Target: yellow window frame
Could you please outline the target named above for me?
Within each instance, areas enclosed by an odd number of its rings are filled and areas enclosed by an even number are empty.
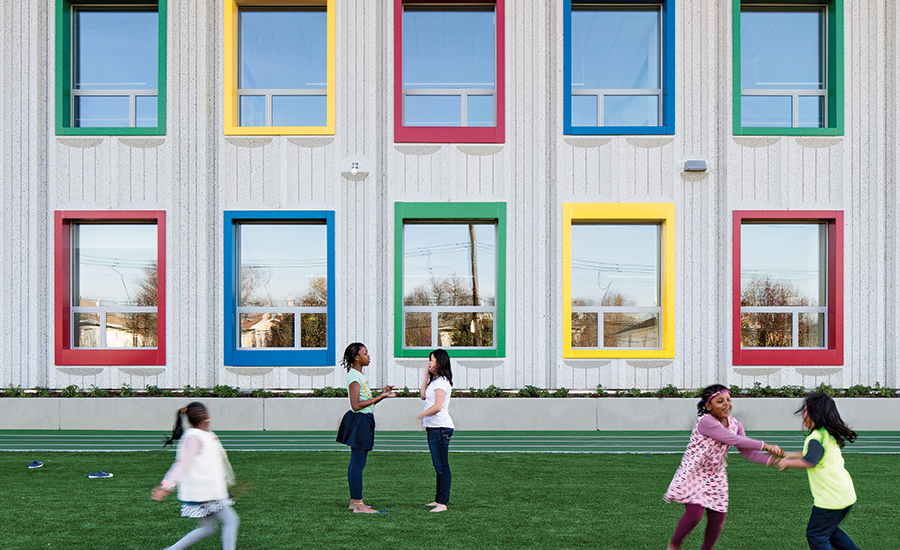
[[[225,0],[224,5],[224,135],[335,135],[335,63],[336,23],[335,8],[336,0]],[[325,126],[308,126],[288,127],[284,126],[246,127],[238,126],[236,118],[237,113],[238,59],[238,8],[247,6],[264,7],[316,6],[326,6],[327,30],[327,73],[326,94],[327,122]]]
[[[563,358],[590,359],[602,358],[665,359],[674,358],[674,203],[563,203]],[[648,222],[661,224],[661,271],[660,278],[662,347],[657,350],[638,350],[620,349],[586,350],[572,349],[572,318],[571,286],[572,282],[572,245],[571,230],[573,221],[577,223],[586,222]]]

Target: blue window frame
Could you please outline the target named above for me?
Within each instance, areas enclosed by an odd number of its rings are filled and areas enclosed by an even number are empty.
[[[224,216],[225,314],[225,364],[231,366],[323,366],[335,364],[334,330],[334,211],[226,211]]]
[[[674,134],[674,0],[565,0],[564,25],[564,133],[569,135]]]

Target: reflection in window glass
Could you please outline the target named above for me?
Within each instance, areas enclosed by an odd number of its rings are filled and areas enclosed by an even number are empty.
[[[661,85],[661,7],[636,7],[572,6],[572,49],[571,53],[572,79],[572,126],[659,126],[662,118],[660,113]],[[650,95],[628,95],[629,90],[653,91]],[[599,104],[603,104],[604,117],[601,121],[596,115]]]
[[[437,6],[405,6],[403,13],[403,55],[404,126],[494,126],[494,95],[496,91],[496,20],[494,6],[481,6],[467,5],[459,7]],[[467,123],[463,113],[464,105],[470,110]],[[463,104],[463,94],[470,94],[467,104]],[[480,97],[473,103],[473,94]],[[431,97],[443,99],[431,101]],[[447,108],[456,112],[446,112]]]
[[[240,51],[238,84],[240,100],[240,120],[242,126],[260,126],[270,124],[276,126],[322,126],[326,125],[327,47],[327,13],[324,7],[292,8],[288,10],[268,9],[264,10],[244,9],[240,11],[239,33]],[[263,102],[261,113],[256,97],[252,104],[245,103],[244,91],[265,91],[271,95],[259,95]],[[245,114],[245,108],[253,109],[252,115]],[[270,93],[279,92],[273,97]]]
[[[78,224],[72,226],[72,325],[74,332],[72,339],[73,347],[112,348],[156,347],[158,339],[157,305],[158,300],[157,226],[153,224]]]
[[[112,10],[86,7],[76,9],[73,14],[74,33],[72,79],[72,124],[76,127],[144,127],[156,125],[156,93],[159,83],[158,10],[126,9]],[[152,111],[148,103],[151,97],[153,102]],[[102,95],[97,92],[105,92],[112,95]]]
[[[754,7],[742,9],[740,16],[740,74],[742,94],[741,111],[742,127],[826,127],[825,97],[826,91],[826,14],[824,9],[794,7],[787,9]]]
[[[825,328],[825,314],[827,310],[827,225],[818,223],[745,223],[741,224],[741,347],[824,347],[826,339]]]
[[[238,226],[239,271],[238,276],[239,291],[237,308],[241,348],[318,348],[327,346],[327,225],[315,223],[246,223]]]
[[[580,348],[658,348],[660,344],[660,253],[661,226],[657,224],[573,224],[571,230],[571,246],[572,346]]]
[[[241,126],[266,126],[266,96],[241,95],[239,104],[240,108],[240,118]]]
[[[741,99],[741,109],[742,125],[746,127],[792,127],[792,96],[753,96],[743,95]]]
[[[403,269],[404,347],[491,347],[495,346],[494,319],[496,312],[496,223],[467,223],[427,224],[405,224],[403,231]]]

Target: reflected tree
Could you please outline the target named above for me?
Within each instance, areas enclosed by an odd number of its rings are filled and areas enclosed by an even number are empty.
[[[773,312],[771,313],[741,313],[741,347],[792,347],[792,312]],[[758,276],[754,276],[741,287],[741,307],[813,307],[817,305],[810,297],[804,294],[788,281]],[[818,322],[811,322],[817,315],[801,315],[797,321],[801,348],[819,341],[821,328]]]
[[[123,324],[126,330],[132,335],[134,347],[156,347],[158,343],[158,313],[132,313],[123,315]],[[146,307],[158,307],[158,263],[154,261],[144,269],[142,278],[138,283],[138,289],[133,301],[133,306]]]

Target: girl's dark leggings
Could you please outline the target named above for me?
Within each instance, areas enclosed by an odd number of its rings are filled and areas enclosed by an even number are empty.
[[[677,548],[680,548],[684,540],[690,533],[702,520],[704,509],[706,510],[707,518],[707,524],[702,545],[700,550],[712,550],[714,547],[723,529],[726,513],[714,511],[695,504],[687,503],[685,511],[676,528],[676,530],[671,540],[671,544]]]
[[[348,469],[348,480],[350,491],[350,498],[353,500],[362,500],[363,474],[363,470],[366,464],[367,456],[368,451],[360,449],[351,448],[351,452],[350,461]]]

